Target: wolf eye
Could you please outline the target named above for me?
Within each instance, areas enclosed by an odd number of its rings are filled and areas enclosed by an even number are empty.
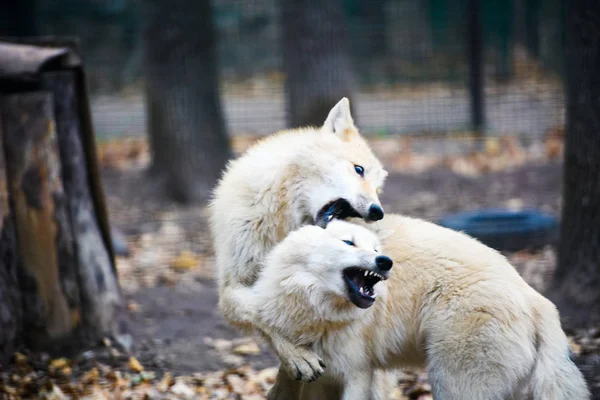
[[[355,165],[354,168],[357,174],[361,176],[361,177],[364,176],[364,169],[363,167],[359,165]]]
[[[350,246],[355,246],[355,245],[352,241],[348,240],[343,240],[343,242]]]

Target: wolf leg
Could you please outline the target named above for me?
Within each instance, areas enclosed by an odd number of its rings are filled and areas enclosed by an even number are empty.
[[[258,328],[265,338],[271,345],[271,346],[280,359],[281,363],[281,368],[293,379],[304,382],[310,382],[314,381],[323,375],[325,369],[325,365],[322,359],[315,353],[304,347],[295,345],[277,333],[269,330],[263,330],[260,326]]]
[[[281,362],[281,367],[294,379],[305,382],[311,382],[323,375],[325,366],[322,359],[313,352],[304,347],[295,345],[276,332],[267,327],[260,326],[252,300],[253,293],[250,287],[237,286],[225,288],[220,295],[219,306],[225,317],[231,324],[241,329],[258,331],[271,345]]]
[[[227,286],[222,289],[219,295],[219,301],[218,306],[227,321],[236,327],[248,330],[252,330],[254,327],[254,321],[256,321],[256,311],[252,305],[251,297],[253,296],[251,287],[245,286],[239,286]]]

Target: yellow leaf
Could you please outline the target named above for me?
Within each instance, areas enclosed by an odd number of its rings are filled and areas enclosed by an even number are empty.
[[[231,351],[235,354],[242,355],[257,355],[261,353],[261,351],[259,347],[256,343],[250,342],[252,343],[243,344],[236,347]]]
[[[84,382],[91,383],[97,381],[99,377],[99,372],[97,368],[92,368],[90,371],[86,372],[82,378],[83,383]]]
[[[27,358],[24,354],[17,352],[15,352],[14,355],[16,363],[16,364],[21,365],[26,364],[27,362]]]
[[[49,366],[51,370],[52,369],[62,369],[68,367],[69,363],[69,361],[65,358],[59,358],[51,361]]]
[[[189,251],[182,251],[171,263],[171,267],[176,270],[184,271],[185,270],[189,270],[198,267],[200,261],[198,257],[194,254]]]
[[[139,373],[140,372],[141,372],[145,369],[135,357],[130,357],[129,360],[129,368],[134,371]]]

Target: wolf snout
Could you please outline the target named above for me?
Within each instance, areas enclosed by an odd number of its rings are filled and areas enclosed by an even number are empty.
[[[372,204],[369,208],[368,213],[368,219],[371,221],[378,221],[384,218],[384,212],[383,210],[380,206],[376,204]]]
[[[375,263],[378,269],[385,272],[389,271],[392,267],[393,266],[393,262],[389,257],[381,255],[382,256],[377,256],[375,259]]]

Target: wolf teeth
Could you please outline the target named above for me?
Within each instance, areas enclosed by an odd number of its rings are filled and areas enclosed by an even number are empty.
[[[365,277],[367,277],[369,273],[368,271],[365,271],[364,274]]]

